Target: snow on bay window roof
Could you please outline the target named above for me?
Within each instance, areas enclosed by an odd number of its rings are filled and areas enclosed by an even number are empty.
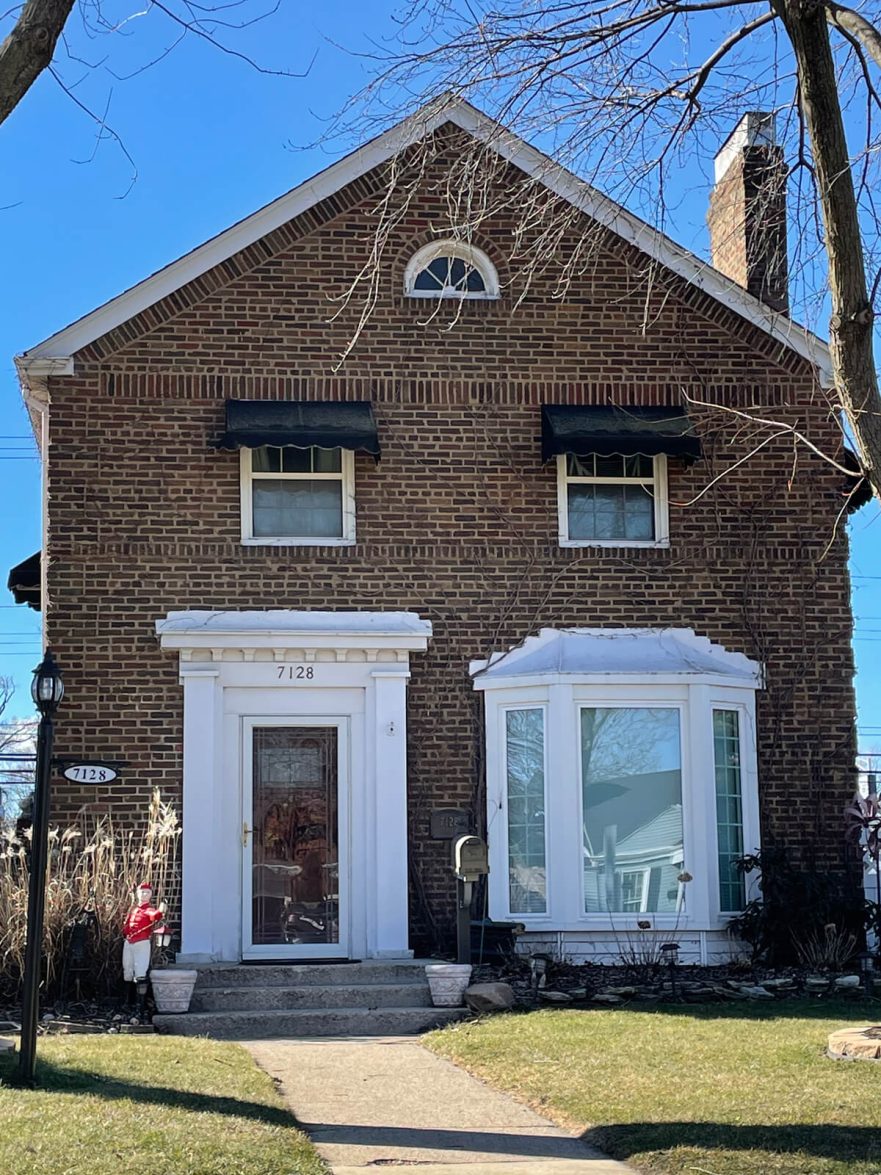
[[[536,678],[561,675],[596,678],[707,679],[719,679],[730,685],[756,689],[761,685],[761,666],[740,653],[731,652],[688,629],[672,628],[657,629],[572,628],[559,630],[546,629],[506,652],[493,654],[488,661],[473,661],[470,668],[476,690],[511,684],[511,679]]]

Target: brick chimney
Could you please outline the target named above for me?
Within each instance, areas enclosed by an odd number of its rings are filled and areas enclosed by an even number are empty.
[[[708,218],[712,265],[774,310],[788,313],[788,268],[786,226],[786,169],[782,148],[776,144],[775,118],[772,113],[750,112],[744,115],[715,157],[715,185],[711,193]]]

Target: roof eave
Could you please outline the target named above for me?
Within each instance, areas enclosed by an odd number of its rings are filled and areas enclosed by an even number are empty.
[[[833,385],[829,347],[823,340],[784,315],[775,312],[712,267],[462,99],[452,99],[445,103],[432,103],[254,213],[23,353],[16,361],[24,386],[33,378],[72,374],[74,354],[120,325],[373,169],[448,122],[458,126],[617,235],[810,363],[824,387]]]

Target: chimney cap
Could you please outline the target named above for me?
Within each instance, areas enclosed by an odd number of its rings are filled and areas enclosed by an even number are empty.
[[[739,153],[749,147],[772,147],[776,145],[776,118],[774,112],[751,111],[744,114],[729,135],[715,157],[715,182],[719,183]]]

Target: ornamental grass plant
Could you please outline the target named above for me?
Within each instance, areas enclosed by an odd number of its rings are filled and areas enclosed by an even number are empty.
[[[51,996],[61,995],[74,975],[81,991],[97,997],[111,993],[119,978],[121,966],[121,928],[139,881],[150,880],[157,900],[170,900],[178,889],[180,825],[175,807],[163,800],[158,789],[153,791],[141,828],[121,827],[106,808],[84,810],[77,827],[51,828],[44,926],[45,992]],[[17,834],[10,832],[4,837],[0,831],[0,997],[13,1001],[19,993],[24,965],[28,893],[30,878],[30,830]]]

